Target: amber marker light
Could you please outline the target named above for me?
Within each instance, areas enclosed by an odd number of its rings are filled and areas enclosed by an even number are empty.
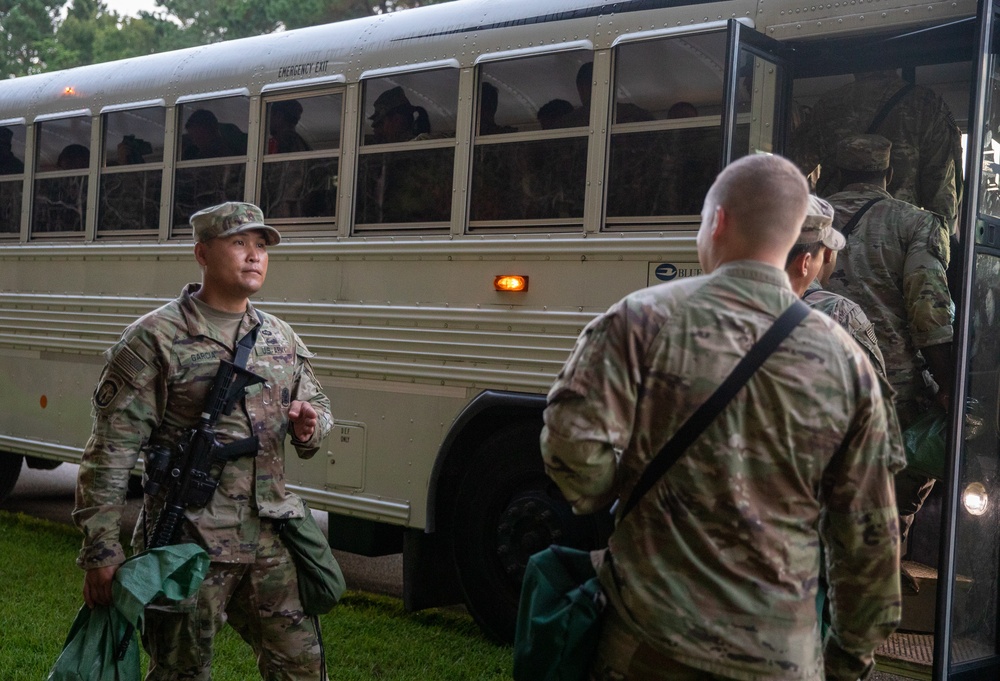
[[[75,88],[72,86],[66,86],[64,89],[64,95],[71,96],[76,94]]]
[[[526,291],[528,287],[528,277],[523,275],[499,275],[494,278],[494,287],[496,291],[509,292],[517,292]]]

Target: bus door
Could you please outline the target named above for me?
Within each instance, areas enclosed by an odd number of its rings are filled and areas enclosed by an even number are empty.
[[[963,280],[955,327],[956,371],[949,442],[950,456],[942,533],[933,678],[965,681],[1000,678],[1000,649],[998,643],[998,586],[1000,582],[1000,419],[1000,206],[1000,16],[1000,2],[987,0],[980,3],[978,52],[968,130],[965,205],[960,229],[964,254]]]
[[[723,134],[722,167],[739,158],[754,153],[781,153],[783,149],[785,113],[790,91],[790,70],[784,55],[787,49],[778,42],[735,20],[729,21],[729,42],[727,54],[726,96],[722,122]]]

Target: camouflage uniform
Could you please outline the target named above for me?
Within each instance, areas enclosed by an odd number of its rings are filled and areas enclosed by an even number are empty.
[[[891,196],[942,216],[950,231],[956,219],[961,180],[961,134],[945,102],[932,90],[919,86],[913,88],[894,105],[875,132],[891,140],[893,177],[888,189]],[[840,189],[833,162],[837,141],[852,134],[865,133],[884,104],[907,83],[892,70],[855,75],[856,80],[825,95],[813,107],[811,115],[793,137],[790,154],[805,174],[811,173],[818,165],[823,165],[816,192],[827,198]]]
[[[848,332],[851,337],[865,350],[873,366],[884,379],[886,375],[885,363],[877,341],[874,326],[859,305],[840,295],[823,289],[817,281],[812,281],[802,298],[811,308],[822,312],[830,317]]]
[[[629,668],[665,669],[655,662],[644,666],[635,656],[652,653],[727,679],[855,681],[872,663],[872,652],[897,625],[900,614],[897,521],[891,476],[902,460],[898,431],[893,429],[874,369],[845,332],[826,316],[811,313],[618,528],[608,544],[613,558],[600,565],[599,574],[613,612],[604,628],[592,679],[627,678]],[[759,262],[728,262],[709,275],[673,282],[633,293],[587,326],[550,392],[541,444],[546,469],[578,514],[598,511],[615,498],[627,498],[644,468],[685,419],[710,396],[752,344],[795,299],[786,273]],[[826,546],[833,625],[824,653],[815,607],[821,540]],[[640,678],[672,678],[668,670]],[[620,637],[637,642],[631,653]]]
[[[874,325],[879,347],[883,356],[888,380],[896,392],[896,407],[901,425],[905,430],[929,404],[933,396],[924,379],[924,361],[918,350],[922,348],[951,342],[953,305],[947,287],[946,269],[949,255],[948,236],[940,222],[932,214],[891,198],[880,186],[856,183],[828,199],[836,208],[835,226],[839,231],[863,205],[873,198],[884,197],[866,212],[851,233],[828,283],[829,289],[846,297],[860,305]]]
[[[258,454],[225,464],[217,491],[205,508],[186,511],[178,540],[196,542],[208,551],[213,563],[198,598],[178,605],[155,605],[148,609],[144,638],[153,659],[148,678],[210,679],[211,639],[227,618],[256,649],[262,673],[268,679],[317,679],[319,672],[319,644],[312,622],[300,611],[294,567],[287,551],[276,538],[272,520],[304,516],[302,500],[286,490],[284,480],[284,442],[289,429],[288,410],[292,400],[310,401],[319,416],[316,430],[308,442],[293,442],[300,456],[311,457],[332,425],[329,404],[308,362],[312,356],[288,324],[266,313],[247,367],[267,381],[251,388],[231,415],[221,415],[217,428],[218,441],[225,443],[256,435],[261,439]],[[191,296],[201,287],[190,283],[179,298],[140,318],[126,329],[121,340],[106,353],[107,362],[94,395],[95,424],[81,463],[74,520],[85,536],[77,563],[86,569],[121,563],[125,557],[118,538],[128,476],[145,444],[170,447],[197,424],[221,359],[233,360],[235,343],[206,321]],[[166,494],[147,497],[133,540],[133,549],[141,551]],[[249,305],[238,328],[240,339],[258,324],[255,309]]]

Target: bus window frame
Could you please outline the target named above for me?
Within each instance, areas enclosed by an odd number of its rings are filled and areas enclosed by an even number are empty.
[[[266,165],[292,161],[303,161],[323,159],[336,159],[336,170],[337,186],[334,199],[334,214],[330,216],[302,217],[264,217],[270,222],[282,227],[283,233],[292,234],[301,233],[307,236],[338,233],[343,222],[344,202],[341,189],[345,164],[345,140],[347,136],[349,113],[347,88],[341,77],[319,89],[272,89],[261,94],[259,107],[260,131],[257,141],[256,176],[254,183],[254,203],[262,208],[264,169]],[[340,125],[338,142],[335,148],[315,149],[308,151],[267,154],[270,133],[268,115],[269,105],[279,101],[300,100],[326,96],[340,96]]]
[[[469,137],[470,147],[467,175],[467,200],[465,204],[467,234],[581,233],[587,221],[588,209],[586,186],[590,173],[589,160],[595,144],[593,120],[602,100],[597,88],[592,92],[587,123],[582,125],[486,134],[480,134],[480,120],[482,105],[482,85],[487,82],[484,70],[496,64],[578,53],[588,54],[594,69],[598,69],[598,56],[601,51],[595,51],[591,41],[583,40],[481,55],[475,62],[474,95],[472,99],[472,129]],[[586,141],[584,152],[583,200],[579,217],[545,217],[498,219],[472,219],[476,168],[477,148],[506,145],[510,146],[570,139],[582,139]]]
[[[13,185],[19,182],[21,192],[15,229],[11,231],[0,232],[0,241],[7,242],[21,240],[24,225],[23,221],[25,196],[30,196],[30,186],[27,185],[27,181],[30,176],[30,169],[27,163],[28,149],[29,144],[32,140],[30,128],[23,117],[0,120],[0,127],[12,128],[19,127],[23,129],[24,141],[20,150],[21,154],[22,172],[0,175],[0,185]]]
[[[93,241],[94,217],[96,210],[96,183],[92,181],[96,176],[95,170],[101,155],[92,153],[96,141],[99,137],[99,125],[94,125],[94,117],[89,109],[80,110],[37,116],[32,123],[30,142],[32,146],[32,166],[29,173],[26,163],[26,180],[30,179],[29,191],[30,201],[28,205],[28,225],[29,239],[33,241],[63,240],[76,241]],[[39,181],[55,180],[82,176],[86,184],[81,230],[42,232],[36,231],[35,226],[36,213],[35,204],[39,193],[37,189]],[[75,118],[86,120],[88,127],[88,145],[89,161],[86,169],[48,170],[42,171],[37,168],[41,158],[38,147],[42,140],[41,131],[46,123],[68,121]],[[26,210],[22,202],[22,216]]]
[[[103,108],[98,116],[101,154],[96,177],[97,193],[95,239],[101,240],[114,239],[146,239],[155,238],[159,235],[162,219],[164,199],[168,187],[165,181],[168,167],[169,128],[168,121],[171,115],[171,108],[166,106],[162,99],[128,105],[119,105]],[[160,170],[160,203],[157,213],[158,217],[155,225],[144,229],[117,230],[101,229],[102,220],[100,210],[104,176],[132,173],[142,173]],[[163,136],[161,140],[163,151],[163,157],[160,161],[108,166],[106,138],[107,132],[107,116],[130,111],[158,109],[163,111]]]
[[[242,193],[239,197],[226,200],[246,201],[248,193],[247,187],[256,183],[256,165],[252,151],[260,148],[252,142],[255,131],[260,140],[259,121],[255,126],[255,119],[259,119],[259,97],[253,97],[246,88],[179,97],[168,112],[165,133],[174,137],[167,140],[170,150],[164,148],[164,162],[170,162],[169,197],[167,232],[171,240],[190,240],[192,236],[190,223],[177,223],[177,172],[192,169],[243,165]],[[191,115],[186,107],[196,107],[200,104],[234,98],[246,99],[246,126],[243,131],[247,136],[246,148],[243,155],[216,156],[196,159],[182,159],[185,122],[182,117]]]
[[[372,70],[362,73],[357,84],[357,106],[353,108],[357,113],[354,130],[353,154],[350,205],[350,236],[386,236],[415,233],[430,235],[445,235],[452,232],[452,225],[456,218],[454,200],[448,199],[448,215],[444,220],[363,222],[358,219],[360,199],[364,190],[360,181],[362,164],[365,157],[442,149],[451,149],[451,189],[456,186],[458,163],[458,143],[461,133],[462,111],[465,105],[461,96],[464,69],[459,68],[457,60],[449,59],[407,66]],[[400,78],[433,72],[453,72],[455,80],[455,107],[454,128],[447,137],[436,137],[432,129],[430,138],[382,143],[367,141],[370,116],[368,112],[368,89],[373,81],[391,78]],[[341,147],[343,152],[346,145],[342,136]]]

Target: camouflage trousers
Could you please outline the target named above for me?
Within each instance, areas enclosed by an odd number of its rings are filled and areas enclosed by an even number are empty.
[[[728,678],[688,666],[663,654],[635,635],[610,603],[605,611],[596,657],[590,672],[590,681],[732,681]]]
[[[143,645],[151,657],[146,681],[210,680],[214,638],[227,621],[253,649],[262,678],[268,681],[316,681],[322,677],[321,647],[313,620],[302,612],[294,563],[275,532],[271,521],[262,520],[256,562],[249,564],[212,563],[197,595],[180,603],[147,606]]]

